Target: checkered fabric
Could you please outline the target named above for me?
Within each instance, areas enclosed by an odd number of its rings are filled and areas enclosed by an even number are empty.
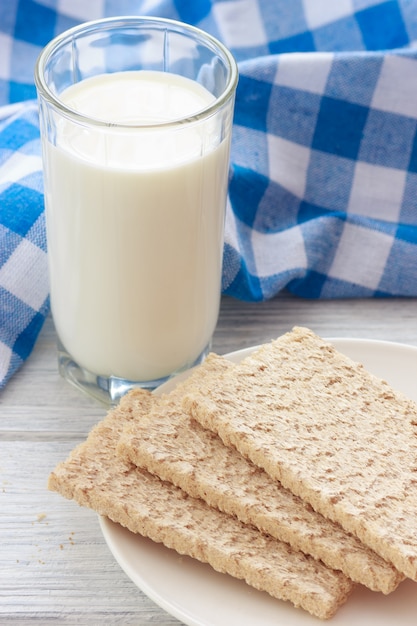
[[[218,37],[232,50],[239,64],[240,78],[237,92],[224,255],[223,291],[241,299],[258,301],[270,298],[285,288],[298,295],[310,298],[417,296],[417,48],[417,0],[192,0],[5,0],[0,3],[0,113],[0,387],[30,352],[48,309],[40,153],[33,76],[34,63],[42,47],[57,34],[81,21],[122,14],[143,14],[167,17],[194,24]]]

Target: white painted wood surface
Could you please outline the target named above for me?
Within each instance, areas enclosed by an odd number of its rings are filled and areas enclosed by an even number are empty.
[[[178,621],[164,612],[143,594],[122,571],[111,555],[100,532],[97,516],[92,512],[67,501],[46,489],[47,476],[57,463],[65,458],[71,449],[85,437],[92,425],[104,416],[104,409],[59,378],[56,367],[55,338],[52,322],[48,319],[31,357],[0,394],[0,623],[24,625],[37,623],[99,625],[113,624],[174,626]],[[308,326],[325,337],[357,337],[395,341],[417,346],[417,300],[364,300],[308,301],[284,295],[265,303],[245,303],[224,297],[212,349],[221,354],[261,343],[287,331],[295,324]]]

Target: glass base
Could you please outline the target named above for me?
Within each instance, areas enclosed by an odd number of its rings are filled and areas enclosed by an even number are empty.
[[[58,369],[61,376],[71,384],[81,391],[94,398],[107,407],[115,406],[119,401],[121,397],[134,388],[143,388],[151,391],[171,378],[184,371],[201,363],[206,357],[209,352],[211,344],[208,344],[195,361],[188,363],[168,376],[153,380],[147,381],[133,381],[111,376],[107,377],[94,374],[78,365],[72,357],[67,352],[63,346],[58,341]]]

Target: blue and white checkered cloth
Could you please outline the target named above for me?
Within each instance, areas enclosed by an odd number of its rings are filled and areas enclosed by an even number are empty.
[[[82,21],[120,14],[143,14],[168,17],[194,24],[218,37],[232,50],[239,64],[240,80],[237,93],[224,256],[223,291],[238,298],[257,301],[270,298],[285,288],[307,298],[417,296],[417,47],[417,0],[90,0],[0,0],[0,113],[0,388],[29,354],[48,311],[48,293],[40,153],[33,73],[35,60],[42,47],[57,34]]]

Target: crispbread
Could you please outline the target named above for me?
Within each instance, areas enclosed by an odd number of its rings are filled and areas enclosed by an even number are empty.
[[[331,617],[352,591],[352,582],[341,573],[330,569],[313,559],[293,550],[286,544],[271,538],[210,507],[203,501],[191,498],[180,489],[123,460],[116,455],[115,449],[123,426],[134,419],[134,412],[148,409],[153,397],[147,392],[138,390],[129,393],[109,415],[92,430],[86,441],[75,449],[66,461],[60,464],[50,476],[48,486],[66,497],[91,508],[130,529],[179,552],[209,563],[216,570],[243,579],[253,587],[269,592],[274,597],[289,601],[322,619]]]
[[[226,444],[235,446],[243,455],[265,469],[269,474],[326,516],[338,522],[412,579],[417,580],[417,410],[415,403],[396,392],[385,382],[366,372],[364,368],[343,355],[308,329],[295,328],[291,332],[264,346],[218,378],[216,384],[200,382],[199,389],[184,395],[184,406],[202,425],[218,433]]]
[[[329,567],[341,570],[354,581],[365,585],[373,590],[388,593],[394,590],[403,577],[395,568],[362,544],[358,539],[342,530],[340,526],[326,519],[250,462],[245,460],[239,452],[223,444],[219,437],[193,420],[181,408],[183,395],[203,383],[209,387],[213,386],[211,376],[216,377],[221,371],[227,371],[233,364],[219,356],[210,354],[186,381],[181,383],[169,394],[155,400],[153,407],[141,415],[136,411],[136,419],[124,429],[117,450],[126,459],[166,480],[174,483],[192,496],[204,499],[208,504],[237,517],[245,523],[252,524],[261,530],[324,562]]]

